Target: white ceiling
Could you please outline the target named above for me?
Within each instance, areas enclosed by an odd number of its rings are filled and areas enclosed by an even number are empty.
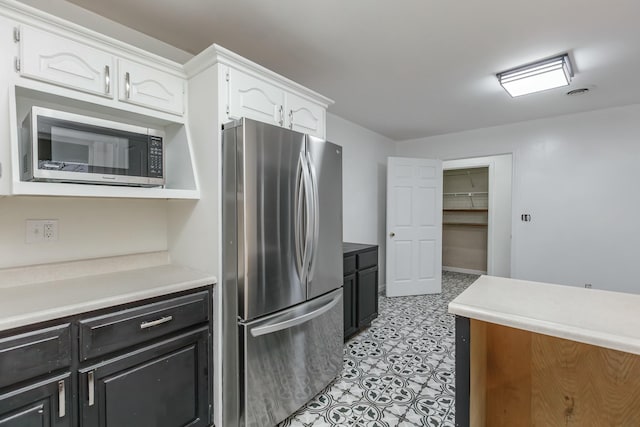
[[[215,42],[335,100],[331,112],[396,140],[427,136],[640,102],[640,0],[587,1],[583,0],[494,0],[472,1],[429,0],[374,1],[370,0],[329,0],[311,1],[289,0],[185,0],[71,0],[71,2],[194,54]],[[494,73],[564,52],[570,52],[576,75],[570,88],[592,87],[590,94],[570,97],[564,88],[513,99],[498,85]]]

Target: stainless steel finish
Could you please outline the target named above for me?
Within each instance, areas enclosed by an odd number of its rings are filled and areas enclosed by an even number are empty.
[[[240,326],[240,331],[245,351],[245,356],[242,374],[243,396],[244,406],[240,420],[242,426],[272,426],[276,425],[311,399],[334,379],[342,369],[343,319],[342,288],[332,293],[266,318]],[[297,318],[305,318],[301,322],[288,328],[254,336],[249,331],[257,330],[284,316],[290,316],[293,324]],[[309,318],[305,315],[330,306],[317,317]]]
[[[279,110],[280,119],[279,120],[279,125],[282,126],[283,126],[284,122],[284,109],[283,105],[280,105]]]
[[[95,403],[95,376],[94,371],[90,371],[87,375],[88,381],[88,405],[92,407]]]
[[[126,72],[125,75],[125,93],[126,99],[130,99],[131,88],[130,81],[130,76],[129,72]]]
[[[58,171],[54,170],[44,170],[38,168],[38,116],[70,121],[100,127],[153,136],[165,138],[165,133],[161,130],[149,128],[72,113],[33,106],[25,121],[29,123],[28,133],[23,135],[23,139],[31,136],[31,141],[23,141],[24,150],[29,150],[25,153],[30,160],[28,167],[22,172],[22,180],[29,180],[34,179],[43,181],[62,182],[78,182],[95,183],[101,180],[106,181],[112,184],[150,186],[161,186],[165,184],[165,178],[142,177],[119,175],[103,175],[91,173]],[[166,171],[166,158],[163,143],[163,171]],[[22,169],[28,165],[20,165]]]
[[[166,316],[159,319],[153,321],[149,321],[143,322],[140,325],[140,329],[145,329],[167,323],[173,320],[173,316]]]
[[[13,34],[14,42],[19,43],[21,39],[20,34],[20,28],[18,27],[14,27]]]
[[[236,178],[238,241],[238,316],[244,320],[250,320],[302,302],[306,300],[306,286],[297,273],[295,251],[296,247],[294,225],[296,218],[296,179],[300,153],[304,151],[304,135],[284,129],[243,118],[242,125],[235,128],[238,135],[236,158],[237,167]]]
[[[14,66],[16,71],[20,71],[21,67],[20,60],[18,57],[15,57]]]
[[[223,265],[221,290],[222,294],[222,426],[274,426],[309,400],[334,379],[342,367],[343,324],[342,279],[342,193],[341,148],[290,130],[244,118],[224,125],[222,135],[222,180],[223,198],[222,217]]]
[[[262,326],[251,328],[250,332],[253,337],[256,337],[269,334],[303,324],[325,313],[330,310],[336,305],[342,301],[342,293],[336,293],[331,301],[323,306],[296,317],[294,313],[297,311],[302,311],[300,307],[293,311],[280,314],[273,318],[269,319],[268,323],[262,325]],[[314,303],[319,305],[318,300],[313,300]]]
[[[293,129],[293,110],[290,110],[289,115],[289,128],[292,129]]]
[[[328,292],[340,286],[343,280],[342,227],[342,148],[335,144],[330,143],[315,137],[307,136],[307,148],[314,189],[315,201],[313,215],[315,219],[314,229],[315,235],[313,244],[315,248],[311,262],[309,275],[312,279],[307,288],[307,298],[311,299]]]
[[[238,331],[237,319],[238,309],[238,295],[239,281],[238,273],[243,270],[238,263],[243,260],[242,253],[243,249],[242,242],[238,240],[237,226],[238,227],[237,168],[236,154],[238,144],[242,145],[242,133],[235,130],[239,123],[232,123],[223,127],[222,138],[222,187],[223,195],[222,222],[223,266],[222,283],[219,291],[223,309],[221,331],[223,345],[221,350],[222,366],[221,372],[222,392],[222,405],[221,412],[222,426],[238,426],[240,409]]]
[[[65,382],[66,381],[62,380],[58,382],[58,415],[60,419],[66,415],[66,399],[65,386]]]
[[[110,67],[109,65],[105,65],[105,92],[106,94],[110,94],[111,90],[110,77]]]

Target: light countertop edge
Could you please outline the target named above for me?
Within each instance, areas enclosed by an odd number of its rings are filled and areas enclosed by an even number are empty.
[[[640,329],[635,333],[629,333],[629,329],[633,329],[634,317],[629,318],[630,328],[615,332],[616,323],[625,322],[625,318],[632,310],[624,311],[609,310],[604,306],[597,314],[587,310],[572,310],[567,302],[566,312],[556,316],[554,311],[562,307],[561,303],[551,309],[547,306],[537,308],[534,304],[543,302],[545,298],[554,297],[554,290],[563,297],[568,294],[578,298],[586,303],[591,301],[595,306],[599,297],[606,294],[607,298],[640,300],[640,296],[622,293],[599,290],[592,290],[568,286],[483,276],[449,304],[448,311],[456,315],[509,327],[634,354],[640,355]],[[511,295],[505,295],[505,299],[496,304],[491,300],[481,300],[485,293],[474,293],[481,286],[490,288],[496,279],[503,285],[512,282],[512,286],[516,287]],[[516,307],[528,293],[531,297],[526,304],[524,314],[517,313],[517,307],[513,310],[502,310],[503,306],[511,304]],[[610,319],[615,320],[600,327],[596,326],[598,321],[605,322]],[[532,285],[540,289],[539,295],[534,295],[536,291]],[[476,297],[477,302],[470,302],[471,297]],[[638,309],[640,311],[640,304],[635,304]],[[520,289],[516,288],[524,284]]]
[[[54,320],[124,304],[216,284],[217,278],[210,274],[178,265],[168,264],[159,266],[81,277],[6,288],[0,288],[0,332],[37,323]]]

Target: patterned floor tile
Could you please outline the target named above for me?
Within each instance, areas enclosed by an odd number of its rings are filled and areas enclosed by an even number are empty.
[[[370,327],[345,343],[344,352],[344,368],[340,376],[330,385],[296,413],[282,423],[280,427],[336,427],[341,426],[364,427],[411,427],[424,426],[453,427],[455,423],[454,399],[455,395],[455,318],[447,312],[448,303],[476,280],[478,276],[447,272],[443,272],[442,294],[387,298],[381,295],[379,299],[379,315]]]

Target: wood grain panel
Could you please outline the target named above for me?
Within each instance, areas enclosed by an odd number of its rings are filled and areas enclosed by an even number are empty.
[[[488,323],[487,328],[487,367],[486,414],[486,425],[493,427],[508,427],[529,426],[531,417],[531,333],[521,330]]]
[[[475,320],[470,320],[470,406],[469,410],[470,420],[470,427],[486,427],[486,390],[487,358],[487,323]]]
[[[569,427],[608,426],[640,426],[640,357],[630,354],[562,339],[532,333],[532,426],[565,426]]]

